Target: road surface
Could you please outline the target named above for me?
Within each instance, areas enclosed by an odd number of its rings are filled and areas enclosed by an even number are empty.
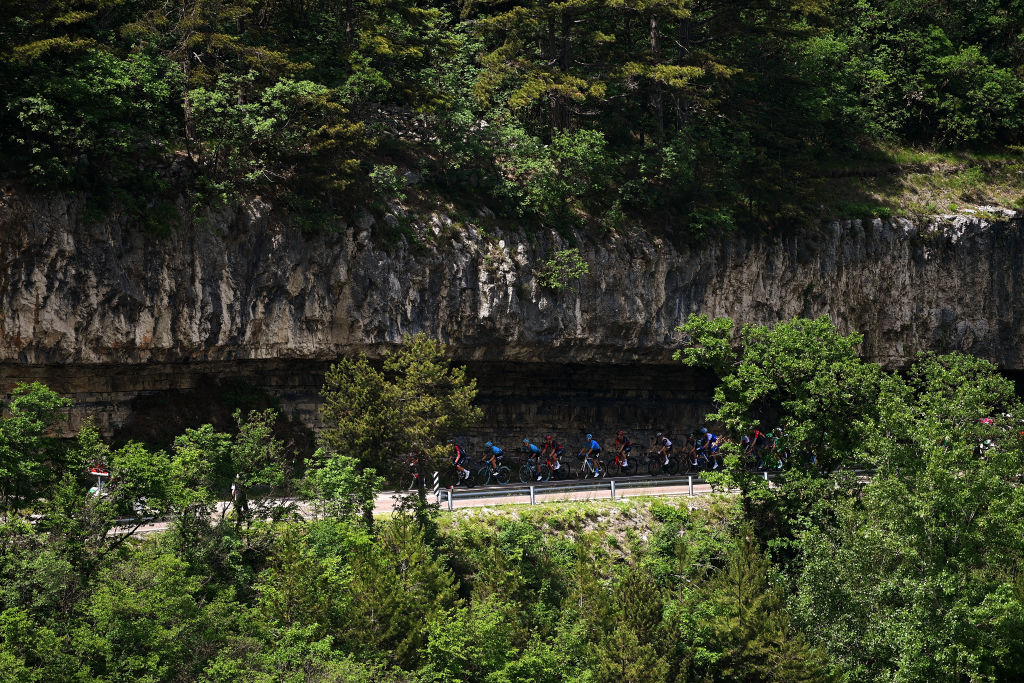
[[[452,509],[457,509],[531,503],[527,485],[511,484],[504,486],[481,486],[468,489],[457,488],[453,490]],[[534,502],[539,503],[590,500],[611,500],[610,479],[585,482],[570,480],[564,482],[535,484]],[[672,483],[651,479],[627,478],[616,480],[616,500],[654,496],[685,496],[691,493],[687,481],[677,479]],[[394,512],[401,497],[408,495],[413,491],[384,491],[375,498],[374,516],[388,516]],[[140,527],[135,534],[145,534],[165,531],[172,523],[168,520],[161,520]],[[695,480],[693,486],[693,495],[705,495],[712,491],[708,484]],[[283,501],[279,502],[295,502],[297,513],[307,518],[312,511],[308,503],[301,501]],[[223,501],[218,504],[218,514],[227,513],[230,503]],[[447,510],[447,491],[441,490],[441,510]],[[574,488],[589,485],[602,487],[588,490],[570,490]],[[126,532],[128,528],[115,528],[111,533]],[[428,499],[434,501],[433,492],[428,492]]]

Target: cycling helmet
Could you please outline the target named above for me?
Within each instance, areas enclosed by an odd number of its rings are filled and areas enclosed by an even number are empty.
[[[552,435],[548,434],[550,435],[546,435],[545,440],[546,441],[552,441],[553,439]]]
[[[588,433],[585,438],[587,439],[591,439],[593,438],[592,434]]]
[[[491,441],[487,441],[484,445],[485,445],[485,447],[489,448],[493,447],[493,443]]]
[[[656,438],[659,438],[663,436],[662,432],[659,432],[656,434]]]
[[[529,444],[530,442],[531,441],[527,438],[524,438],[522,441],[523,444]]]
[[[707,428],[703,428],[703,426],[700,430],[700,432],[703,436],[703,434],[707,434],[708,432]]]
[[[624,430],[618,430],[617,432],[617,436],[622,436],[624,432],[622,431]]]

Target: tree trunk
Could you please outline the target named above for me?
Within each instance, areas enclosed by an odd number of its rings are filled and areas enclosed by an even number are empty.
[[[186,54],[182,65],[182,69],[184,78],[183,101],[184,132],[186,151],[191,159],[199,163],[199,160],[194,155],[193,141],[195,137],[193,112],[189,92],[192,69],[191,66],[191,56]]]
[[[656,138],[659,143],[664,140],[664,117],[663,86],[658,80],[653,83],[652,104]],[[660,65],[660,54],[661,50],[659,25],[657,16],[653,12],[650,18],[650,32],[649,37],[653,65]]]
[[[421,506],[427,505],[426,478],[428,473],[424,471],[424,467],[422,459],[417,459],[416,470],[418,475],[416,478],[416,486]]]

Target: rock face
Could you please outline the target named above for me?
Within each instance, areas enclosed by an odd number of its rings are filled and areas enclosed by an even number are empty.
[[[459,225],[439,213],[412,227],[422,238],[392,242],[372,237],[374,219],[365,214],[337,231],[308,235],[278,219],[270,207],[257,203],[177,230],[164,239],[142,233],[116,216],[98,224],[86,223],[79,199],[7,197],[0,209],[0,358],[5,393],[19,377],[49,377],[48,368],[82,372],[74,385],[87,394],[90,376],[160,377],[156,386],[118,384],[126,393],[174,388],[175,367],[228,367],[248,361],[326,363],[345,353],[378,354],[409,333],[424,331],[447,342],[460,362],[611,366],[666,366],[679,341],[674,328],[692,312],[729,316],[741,322],[772,323],[793,317],[828,314],[840,328],[864,333],[863,354],[893,367],[906,363],[920,350],[961,350],[987,358],[1007,369],[1024,370],[1024,315],[1018,303],[1024,265],[1024,221],[1012,215],[942,217],[918,225],[905,220],[831,223],[812,231],[776,237],[737,237],[686,250],[643,232],[609,235],[596,242],[577,235],[531,234]],[[561,293],[540,288],[532,269],[557,249],[578,247],[591,272]]]
[[[0,213],[0,362],[39,364],[122,364],[268,359],[328,360],[360,350],[375,354],[410,333],[424,331],[449,343],[458,359],[596,363],[666,363],[678,342],[674,328],[692,312],[730,316],[742,322],[771,323],[798,315],[830,315],[840,328],[865,333],[864,354],[887,364],[903,364],[921,349],[961,350],[989,358],[1005,368],[1024,369],[1024,320],[1017,302],[1024,262],[1022,220],[949,217],[918,225],[903,220],[831,223],[816,231],[776,238],[737,237],[685,252],[644,233],[610,236],[597,243],[553,235],[485,234],[471,226],[455,230],[443,216],[434,216],[428,240],[385,247],[359,226],[309,237],[275,219],[268,207],[255,204],[159,239],[129,228],[116,218],[88,226],[75,199],[9,200]],[[532,268],[556,249],[577,246],[592,270],[572,291],[552,292],[539,287]]]

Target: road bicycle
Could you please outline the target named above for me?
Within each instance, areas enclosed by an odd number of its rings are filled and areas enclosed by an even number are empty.
[[[551,470],[538,462],[538,458],[534,457],[528,457],[519,468],[519,475],[521,483],[530,483],[536,481],[549,481],[551,474]]]
[[[581,462],[578,474],[578,478],[582,479],[591,478],[599,478],[605,475],[606,469],[599,459],[596,455],[584,455],[582,449],[577,455]]]
[[[446,489],[455,486],[463,486],[471,487],[475,485],[475,480],[471,469],[467,465],[464,470],[469,473],[468,478],[464,477],[460,478],[460,474],[454,464],[449,463],[448,467],[441,473],[440,480],[441,485]]]
[[[544,460],[538,466],[540,470],[549,472],[549,479],[564,480],[571,477],[571,467],[566,458],[562,457],[556,460],[553,452],[542,456]],[[556,463],[558,466],[556,470]]]
[[[511,471],[509,467],[501,464],[499,460],[497,466],[493,466],[488,459],[484,458],[482,466],[478,470],[476,477],[477,483],[481,485],[488,485],[492,483],[503,485],[507,484],[510,480],[511,476]]]
[[[634,456],[630,459],[625,458],[617,452],[613,459],[607,464],[607,476],[630,476],[637,473],[639,457]]]
[[[670,454],[667,456],[662,454],[657,451],[652,450],[647,455],[647,470],[650,475],[654,476],[665,474],[670,476],[678,473],[680,468],[680,462],[677,456]]]

